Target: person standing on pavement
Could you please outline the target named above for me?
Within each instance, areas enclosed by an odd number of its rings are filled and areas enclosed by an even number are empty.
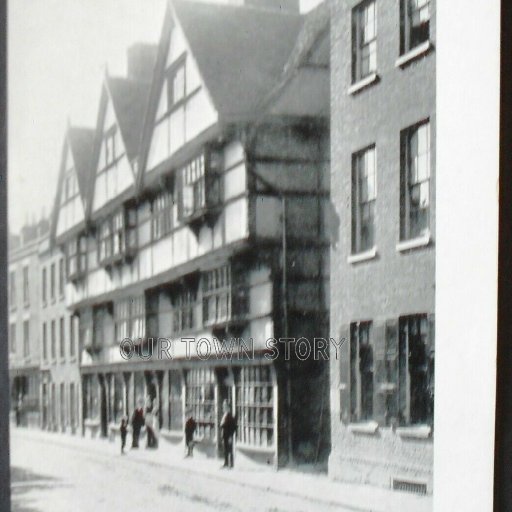
[[[145,422],[147,438],[146,448],[156,448],[157,446],[156,438],[155,433],[153,429],[154,419],[154,410],[152,404],[152,400],[149,398],[147,408],[146,406]]]
[[[185,457],[193,457],[194,438],[194,434],[197,428],[197,424],[192,415],[192,411],[188,409],[188,418],[185,423],[185,441],[187,449],[187,453],[186,453]]]
[[[123,416],[121,420],[120,430],[121,440],[121,454],[125,454],[124,449],[126,444],[127,430],[127,420],[125,416]]]
[[[141,401],[140,399],[138,402],[138,407],[134,411],[131,422],[132,428],[132,448],[139,448],[139,440],[140,432],[145,423],[144,416],[144,412]]]
[[[233,468],[234,464],[233,455],[233,439],[237,429],[237,423],[235,418],[232,414],[230,405],[228,401],[224,399],[223,406],[223,416],[220,425],[222,431],[222,435],[224,452],[224,463],[223,468],[229,467]]]

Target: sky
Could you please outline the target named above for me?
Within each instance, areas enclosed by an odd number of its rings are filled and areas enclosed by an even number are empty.
[[[136,41],[157,42],[160,34],[165,8],[165,0],[15,0],[8,3],[8,204],[10,229],[17,233],[22,225],[49,215],[54,201],[64,135],[68,122],[77,126],[95,127],[102,81],[106,67],[111,75],[124,75],[126,71],[126,49]],[[318,4],[320,0],[301,0],[301,10],[306,11]]]

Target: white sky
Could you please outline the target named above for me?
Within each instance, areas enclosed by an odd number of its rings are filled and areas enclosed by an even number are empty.
[[[102,80],[106,63],[111,74],[125,75],[126,65],[126,48],[136,41],[157,42],[160,34],[166,0],[14,0],[8,3],[8,123],[9,221],[11,230],[17,233],[25,221],[41,218],[43,210],[47,216],[53,205],[64,134],[68,117],[73,125],[95,126]],[[301,0],[301,8],[306,11],[318,4],[320,0]]]

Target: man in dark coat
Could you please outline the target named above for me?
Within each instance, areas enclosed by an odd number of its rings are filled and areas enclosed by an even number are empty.
[[[197,427],[197,424],[192,415],[192,411],[188,411],[188,418],[185,424],[185,439],[187,450],[186,457],[192,457],[193,453],[194,442],[193,438]]]
[[[224,413],[220,425],[222,431],[222,435],[224,452],[224,463],[223,467],[228,467],[233,468],[234,464],[233,457],[233,441],[234,435],[237,429],[237,425],[235,417],[231,414],[231,408],[228,401],[224,399],[223,406],[223,411]]]
[[[132,448],[139,448],[139,440],[140,432],[145,423],[143,407],[139,402],[138,408],[134,410],[131,421],[132,427]]]
[[[127,417],[126,419],[124,415],[121,420],[120,430],[121,440],[121,454],[125,454],[124,449],[126,444],[127,430]]]

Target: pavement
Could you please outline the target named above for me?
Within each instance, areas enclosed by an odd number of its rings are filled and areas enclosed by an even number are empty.
[[[157,450],[131,450],[121,456],[119,442],[20,428],[11,431],[11,482],[13,510],[19,512],[118,510],[125,512],[143,510],[149,507],[153,510],[166,510],[184,507],[198,512],[215,510],[285,512],[347,511],[364,512],[430,512],[432,508],[432,496],[422,496],[381,488],[343,483],[331,480],[324,474],[310,474],[286,469],[278,470],[235,461],[235,468],[231,470],[221,469],[222,461],[218,459],[184,458],[183,447],[163,442]]]

